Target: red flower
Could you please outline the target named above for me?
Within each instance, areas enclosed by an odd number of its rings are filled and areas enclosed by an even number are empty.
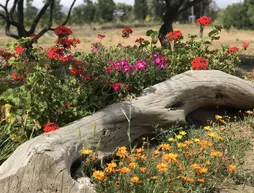
[[[75,75],[82,75],[83,73],[83,71],[79,69],[74,67],[74,68],[69,69],[70,72]]]
[[[63,26],[58,26],[54,31],[54,32],[57,36],[62,37],[68,36],[72,34],[72,30],[71,32],[70,28]]]
[[[15,73],[12,74],[12,79],[16,80],[17,81],[22,81],[23,80],[22,76],[18,75]]]
[[[128,28],[124,28],[122,31],[122,37],[124,38],[128,38],[131,33],[132,35],[133,31],[131,28],[127,27]]]
[[[235,46],[231,47],[226,51],[229,53],[235,53],[239,51],[239,48]]]
[[[16,54],[20,54],[20,53],[24,52],[25,48],[22,48],[20,44],[18,44],[15,48],[15,52]]]
[[[202,25],[203,26],[207,26],[211,24],[212,22],[211,18],[210,18],[206,16],[204,16],[200,17],[200,18],[196,20],[196,24]]]
[[[254,69],[252,69],[252,72],[254,72]]]
[[[89,74],[83,77],[85,78],[83,79],[87,80],[91,79],[91,74]]]
[[[105,38],[105,35],[101,34],[99,34],[98,33],[97,38],[101,39]]]
[[[143,38],[139,38],[137,39],[136,39],[135,43],[137,43],[141,44],[144,40]]]
[[[246,42],[245,41],[242,45],[242,47],[245,51],[249,46],[250,45]]]
[[[71,105],[71,103],[70,102],[66,102],[65,105],[65,107],[69,108]]]
[[[117,91],[122,88],[123,84],[124,83],[114,83],[112,86],[113,90],[116,91]]]
[[[60,38],[55,42],[60,45],[61,45],[65,48],[69,48],[73,46],[73,47],[77,47],[75,46],[80,43],[80,39],[78,38],[74,38],[62,37],[64,38]]]
[[[202,57],[198,57],[192,60],[191,63],[193,69],[198,70],[206,70],[208,66],[208,60],[201,56]]]
[[[171,42],[173,40],[177,40],[181,38],[182,38],[182,32],[180,30],[176,30],[172,32],[170,32],[166,35],[170,38]]]
[[[65,63],[73,61],[74,57],[75,56],[60,56],[58,59],[58,61],[64,62]]]
[[[59,129],[59,125],[53,122],[49,122],[43,126],[45,127],[43,129],[45,134],[46,133],[51,132]]]
[[[46,52],[46,57],[47,55],[48,59],[53,60],[54,59],[58,59],[62,54],[63,56],[63,54],[62,50],[58,50],[60,49],[56,47],[51,47],[53,48],[49,48]]]

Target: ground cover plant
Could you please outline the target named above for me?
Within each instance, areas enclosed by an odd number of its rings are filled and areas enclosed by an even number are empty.
[[[191,129],[186,132],[184,128],[176,125],[164,131],[162,136],[160,131],[157,136],[158,146],[153,146],[147,138],[143,137],[143,144],[139,147],[118,147],[112,160],[99,166],[96,165],[97,159],[97,150],[91,150],[88,144],[81,153],[82,157],[84,172],[93,179],[96,184],[96,190],[99,192],[190,192],[216,192],[224,187],[240,183],[253,184],[253,178],[248,178],[254,174],[252,173],[247,174],[247,170],[241,166],[242,160],[246,152],[250,147],[250,140],[236,135],[238,131],[233,129],[237,123],[228,123],[229,119],[216,114],[216,121],[210,124],[212,126],[206,126],[201,129]],[[253,126],[253,117],[249,117],[245,121],[241,123],[246,129]],[[249,114],[253,114],[253,111],[248,111]],[[217,124],[223,122],[223,125]]]
[[[181,31],[176,30],[167,34],[165,41],[170,45],[171,49],[164,49],[158,46],[158,32],[149,29],[145,34],[151,39],[147,41],[140,37],[135,41],[133,46],[125,46],[119,43],[117,46],[107,47],[103,44],[105,34],[97,34],[98,41],[92,44],[91,53],[76,52],[74,48],[81,42],[78,38],[71,38],[72,30],[65,26],[58,26],[54,32],[57,38],[54,45],[46,49],[35,45],[27,50],[24,45],[32,38],[22,38],[17,42],[9,43],[6,49],[2,49],[0,53],[8,64],[8,71],[2,72],[10,75],[17,84],[15,88],[8,88],[5,84],[1,84],[1,104],[0,147],[1,151],[0,158],[0,163],[7,159],[17,146],[26,141],[43,133],[51,132],[73,121],[90,114],[108,105],[121,100],[128,100],[135,97],[145,88],[165,80],[177,74],[190,70],[205,70],[216,69],[235,75],[235,67],[240,62],[239,53],[248,48],[248,43],[244,43],[241,47],[223,45],[217,49],[210,48],[213,42],[218,40],[221,27],[215,26],[206,39],[198,39],[196,35],[183,36]],[[122,32],[122,38],[127,39],[134,33],[132,29],[126,27]]]

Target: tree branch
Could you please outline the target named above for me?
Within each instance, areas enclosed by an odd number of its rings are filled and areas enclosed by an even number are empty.
[[[74,5],[76,2],[76,0],[73,0],[73,1],[67,15],[66,19],[62,24],[62,25],[66,25],[70,17],[71,13],[72,10]]]
[[[11,7],[9,14],[10,15],[10,19],[13,23],[14,22],[13,15],[17,5],[18,1],[19,0],[15,0],[13,3],[12,9]]]
[[[53,1],[55,0],[48,0],[47,3],[46,2],[40,11],[37,15],[33,22],[29,31],[29,35],[30,34],[34,33],[37,26],[41,18],[44,14],[48,8],[50,4],[51,6],[52,2]]]
[[[179,14],[185,11],[189,8],[193,6],[198,3],[205,1],[206,0],[194,0],[192,1],[185,4],[187,5],[183,6],[180,10],[179,8],[178,14]]]

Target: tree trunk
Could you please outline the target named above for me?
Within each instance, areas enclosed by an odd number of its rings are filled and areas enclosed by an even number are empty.
[[[168,80],[150,87],[144,90],[141,96],[129,102],[126,101],[113,104],[93,114],[68,125],[54,132],[39,136],[19,146],[9,159],[0,166],[0,187],[1,193],[36,193],[40,192],[47,193],[59,192],[64,193],[76,193],[80,192],[87,193],[93,192],[91,185],[82,183],[73,179],[71,175],[71,167],[74,161],[80,157],[79,153],[82,148],[82,144],[88,139],[94,148],[101,139],[101,152],[113,152],[117,146],[128,145],[129,141],[127,133],[129,126],[127,119],[130,119],[130,134],[131,142],[143,136],[153,134],[152,126],[159,123],[162,127],[179,122],[186,125],[186,116],[192,112],[203,107],[226,106],[241,109],[254,109],[254,84],[236,77],[227,74],[220,71],[209,71],[189,71],[179,75],[175,76]],[[93,140],[93,129],[96,125],[96,136]],[[81,132],[80,137],[78,133],[79,128]]]

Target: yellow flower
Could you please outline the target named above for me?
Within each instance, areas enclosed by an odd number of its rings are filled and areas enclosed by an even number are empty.
[[[88,155],[92,153],[93,151],[90,149],[86,149],[82,151],[81,154],[82,155]]]
[[[168,154],[166,154],[162,156],[162,159],[166,161],[176,161],[178,156],[178,154],[170,153]]]
[[[204,183],[205,181],[205,179],[201,178],[199,178],[198,177],[197,182]]]
[[[172,147],[168,144],[161,144],[160,147],[162,150],[170,150],[171,148]]]
[[[199,142],[201,140],[197,138],[194,138],[193,141],[195,142]]]
[[[187,134],[187,132],[183,131],[179,132],[179,134],[183,136]]]
[[[117,167],[117,164],[114,162],[110,162],[112,163],[108,163],[106,169],[105,167],[105,172],[109,173],[113,173],[115,170],[113,169]]]
[[[183,148],[187,147],[187,144],[183,143],[178,143],[177,146],[179,148]]]
[[[132,181],[130,182],[137,183],[139,182],[139,177],[135,176],[131,178],[130,180]]]
[[[209,131],[211,130],[211,127],[210,126],[206,126],[205,125],[204,130]]]
[[[130,169],[126,167],[122,167],[124,168],[120,168],[120,173],[129,173],[130,171]]]
[[[212,138],[218,137],[216,136],[218,135],[214,132],[212,132],[207,135]]]
[[[196,173],[199,174],[204,174],[208,172],[208,169],[206,168],[200,168],[196,170]]]
[[[93,172],[93,177],[99,180],[103,180],[105,177],[105,173],[101,171],[97,171]]]
[[[223,154],[221,152],[217,151],[212,151],[210,154],[211,156],[216,157],[222,157]]]
[[[147,170],[147,168],[143,167],[142,166],[139,170],[143,173],[145,173]]]
[[[169,143],[170,142],[174,142],[176,140],[173,138],[168,138]]]
[[[131,162],[129,165],[130,168],[134,168],[138,165],[134,162]]]
[[[215,115],[215,118],[218,119],[222,119],[223,117],[219,115]]]
[[[177,135],[176,138],[178,139],[182,139],[183,136],[181,135]]]
[[[228,167],[228,171],[231,172],[235,171],[236,169],[236,165],[230,164]]]
[[[114,162],[110,162],[112,163],[107,163],[107,167],[112,168],[118,167],[116,166],[118,165]]]
[[[159,172],[163,172],[168,170],[168,164],[162,162],[162,163],[157,164],[157,166],[156,166],[159,171]]]

